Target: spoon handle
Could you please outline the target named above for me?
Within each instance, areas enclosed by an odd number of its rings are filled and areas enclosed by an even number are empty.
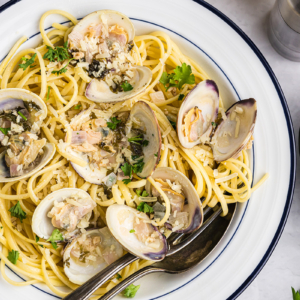
[[[152,266],[148,266],[141,269],[136,272],[125,279],[97,300],[109,300],[111,299],[124,290],[124,289],[137,280],[148,274],[156,272],[165,272],[165,270],[161,268],[157,268]]]
[[[129,253],[126,254],[119,259],[107,267],[102,271],[97,274],[81,286],[68,295],[64,298],[61,300],[85,300],[89,298],[98,288],[110,278],[122,269],[131,263],[138,259],[139,258]]]

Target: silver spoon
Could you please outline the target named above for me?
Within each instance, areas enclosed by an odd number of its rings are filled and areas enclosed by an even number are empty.
[[[206,225],[206,230],[200,235],[191,234],[187,239],[194,235],[193,242],[190,242],[188,247],[180,247],[181,250],[171,254],[168,251],[168,256],[163,260],[145,268],[141,269],[125,279],[97,300],[110,300],[131,284],[145,275],[157,272],[162,272],[172,274],[177,274],[185,272],[193,268],[206,258],[218,244],[226,232],[233,218],[236,208],[236,204],[230,204],[228,214],[225,218],[219,217],[215,217],[215,213],[211,215],[214,216],[214,222],[210,221],[208,225]],[[178,246],[186,243],[184,239]],[[204,224],[201,228],[205,226],[205,222]]]
[[[86,300],[104,283],[114,275],[131,263],[135,261],[140,258],[128,253],[113,263],[97,274],[81,286],[65,297],[63,300]],[[204,211],[204,215],[205,221],[201,227],[196,231],[191,234],[181,242],[180,241],[184,235],[182,234],[175,234],[168,239],[169,246],[171,246],[167,254],[168,257],[176,253],[181,250],[196,239],[221,213],[221,208],[213,212],[211,208],[207,207]],[[231,216],[229,223],[224,225],[220,228],[218,230],[223,233],[217,241],[218,243],[224,234],[233,216]],[[230,206],[232,211],[232,215],[234,214],[236,205],[233,204]],[[201,260],[208,255],[217,244],[216,242],[214,246]],[[158,264],[154,264],[154,265],[148,268],[152,268]],[[217,228],[215,225],[212,227]],[[225,219],[223,218],[217,218],[220,219]],[[126,282],[124,280],[122,283]]]

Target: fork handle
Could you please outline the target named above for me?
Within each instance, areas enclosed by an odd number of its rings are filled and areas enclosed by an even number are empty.
[[[138,259],[139,258],[129,253],[126,254],[119,259],[107,267],[102,271],[97,274],[81,286],[68,295],[64,298],[61,300],[85,300],[89,298],[98,288],[110,278],[122,269],[131,263]]]
[[[163,269],[151,266],[147,266],[139,270],[125,279],[97,300],[109,300],[111,299],[124,290],[124,289],[137,280],[148,274],[156,272],[165,272],[165,270]]]

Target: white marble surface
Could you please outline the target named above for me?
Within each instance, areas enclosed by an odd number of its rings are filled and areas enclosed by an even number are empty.
[[[271,66],[277,77],[284,91],[291,113],[297,140],[300,122],[300,63],[293,62],[289,61],[282,57],[273,49],[268,40],[267,33],[268,19],[269,13],[274,4],[275,0],[207,0],[207,2],[213,5],[233,20],[251,38],[261,51]],[[300,184],[298,181],[295,191],[294,199],[289,218],[282,236],[273,254],[262,271],[247,289],[239,298],[241,300],[272,300],[270,299],[287,300],[292,299],[291,286],[300,290],[300,198]],[[0,6],[7,2],[6,0],[0,0]],[[299,179],[300,172],[298,167],[297,175]]]

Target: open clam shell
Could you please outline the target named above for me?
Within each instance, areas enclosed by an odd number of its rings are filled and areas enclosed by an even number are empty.
[[[146,67],[140,66],[136,66],[134,69],[134,76],[129,83],[130,83],[133,89],[129,91],[115,92],[111,91],[110,88],[105,81],[101,80],[93,79],[89,84],[86,89],[85,96],[90,100],[97,102],[118,102],[130,99],[143,92],[150,83],[152,79],[152,73],[150,69]]]
[[[196,85],[188,94],[181,105],[177,119],[177,132],[179,140],[183,147],[187,148],[191,148],[198,144],[207,142],[213,129],[212,124],[217,118],[219,106],[219,91],[216,83],[212,80],[205,80]]]
[[[130,114],[129,121],[130,125],[129,128],[135,128],[144,131],[144,139],[148,141],[148,145],[143,146],[144,160],[145,165],[144,166],[142,172],[136,174],[142,178],[147,178],[152,174],[160,160],[161,144],[161,136],[159,124],[154,112],[147,103],[142,101],[138,101],[133,107]]]
[[[227,110],[226,115],[226,119],[221,122],[218,126],[214,134],[212,139],[211,144],[213,151],[214,159],[218,162],[224,161],[230,158],[234,158],[238,157],[240,153],[248,144],[250,140],[254,130],[256,120],[257,112],[257,104],[254,98],[249,98],[251,99],[242,100],[234,104]]]
[[[32,229],[35,234],[41,238],[48,240],[52,233],[55,229],[57,228],[53,226],[51,218],[48,217],[48,213],[51,211],[55,204],[55,202],[59,203],[70,197],[75,196],[82,199],[88,199],[92,203],[94,203],[90,195],[86,192],[80,189],[74,188],[64,188],[51,193],[42,200],[35,210],[32,219]]]
[[[132,45],[135,34],[135,30],[133,25],[129,18],[123,14],[119,12],[111,10],[101,10],[92,13],[84,17],[73,29],[69,36],[69,49],[78,49],[85,40],[87,34],[93,34],[95,37],[100,36],[103,41],[104,48],[99,45],[99,54],[95,56],[97,65],[106,59],[110,60],[110,53],[107,45],[112,45],[117,42],[124,50],[127,46]],[[111,91],[111,87],[101,76],[93,79],[91,81],[87,87],[85,94],[88,99],[97,102],[114,102],[123,101],[131,98],[144,91],[151,81],[152,77],[152,73],[149,68],[142,66],[135,66],[129,70],[135,74],[127,81],[132,87],[132,89],[127,91],[115,89],[115,91]],[[90,64],[93,60],[93,55],[89,55],[94,51],[89,50],[93,46],[88,44],[87,49],[83,50],[85,53],[85,61]],[[105,70],[108,71],[112,69],[112,66]],[[111,31],[109,30],[114,27],[117,29]],[[114,67],[113,69],[118,69],[118,67]]]
[[[63,258],[64,264],[64,271],[72,283],[81,285],[122,256],[124,252],[122,247],[112,235],[107,227],[99,229],[94,229],[86,231],[86,233],[78,235],[68,244],[64,250]],[[86,242],[90,241],[90,245]],[[89,252],[88,254],[84,252]]]
[[[203,219],[203,209],[198,194],[190,180],[184,175],[180,172],[171,168],[167,167],[161,167],[156,169],[152,176],[153,180],[160,182],[161,180],[166,183],[168,179],[170,183],[175,183],[181,187],[181,193],[184,197],[183,202],[182,212],[188,212],[188,221],[186,225],[182,228],[177,230],[173,230],[174,232],[183,233],[188,233],[192,232],[196,230],[202,225]],[[171,207],[177,205],[178,208],[178,201],[177,201],[179,194],[177,190],[173,190],[170,185],[166,187],[162,186],[163,191],[165,192],[171,203]],[[146,188],[149,194],[152,194],[151,183],[147,181]],[[172,212],[170,218],[174,217],[180,213],[178,210],[176,214]],[[165,227],[172,228],[172,227],[168,220]]]
[[[0,111],[7,111],[12,110],[15,108],[25,108],[24,102],[27,102],[40,108],[38,116],[36,116],[32,127],[31,133],[36,134],[47,115],[47,108],[44,102],[40,97],[35,94],[23,89],[9,88],[0,91]],[[33,175],[41,169],[51,160],[54,155],[56,151],[54,143],[46,143],[46,141],[42,149],[43,153],[38,156],[33,163],[28,166],[28,168],[24,169],[22,175],[12,177],[10,174],[10,170],[7,166],[5,158],[7,152],[7,148],[3,150],[0,155],[0,182],[10,182],[18,180],[24,179]]]
[[[166,239],[151,223],[149,217],[145,214],[125,205],[114,204],[108,207],[106,214],[107,225],[113,235],[123,246],[126,249],[131,253],[143,259],[157,261],[162,260],[165,256],[168,249]],[[141,228],[138,226],[143,226],[146,228]]]

